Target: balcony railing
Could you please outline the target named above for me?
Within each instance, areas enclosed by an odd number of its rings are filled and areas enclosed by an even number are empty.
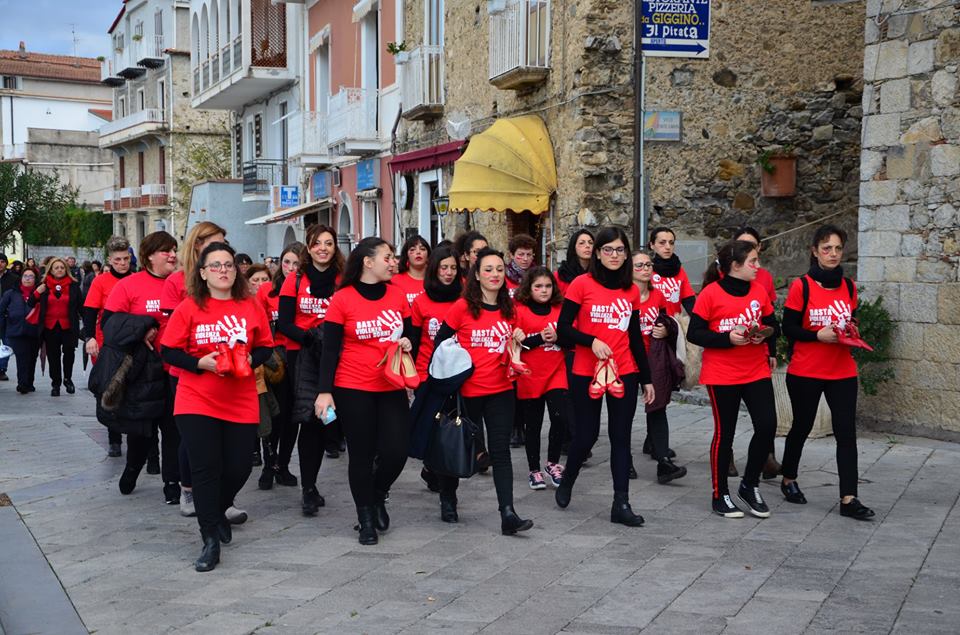
[[[243,66],[243,57],[242,36],[237,35],[233,42],[233,53],[232,58],[233,60],[232,65],[234,70],[235,70]]]
[[[403,85],[403,117],[413,120],[434,118],[442,113],[444,100],[444,59],[442,46],[422,46],[412,51],[405,65],[405,73]]]
[[[211,81],[212,84],[217,84],[220,80],[220,60],[219,53],[215,53],[211,58],[210,63],[210,68],[212,76]]]
[[[168,205],[168,190],[166,184],[146,184],[141,187],[140,202],[139,207],[164,207]]]
[[[251,66],[271,68],[285,68],[287,64],[287,40],[286,7],[285,3],[277,3],[272,0],[250,0],[251,22],[250,32]]]
[[[201,73],[202,89],[205,90],[210,87],[210,60],[208,59],[202,62],[201,69]]]
[[[109,212],[119,211],[120,207],[120,191],[114,190],[107,190],[104,194],[104,211]]]
[[[142,58],[138,58],[138,65],[148,68],[158,68],[162,66],[164,62],[164,58],[165,44],[163,35],[155,35],[142,41],[144,52]]]
[[[543,81],[549,71],[550,29],[550,0],[507,0],[504,8],[490,15],[489,62],[491,83],[501,88],[515,89]]]
[[[242,167],[243,189],[243,194],[269,194],[273,185],[283,185],[287,169],[287,164],[285,160],[258,159],[245,162]]]
[[[125,80],[117,75],[113,60],[105,59],[100,62],[101,70],[101,83],[111,86],[118,86],[123,84]]]
[[[109,135],[142,124],[149,124],[166,125],[166,115],[163,109],[145,109],[106,123],[101,126],[100,131],[101,136]]]
[[[0,148],[0,158],[5,159],[25,158],[26,154],[26,144],[22,143],[18,144],[3,144]]]
[[[193,69],[193,94],[196,95],[201,92],[200,71],[200,67],[198,66]]]
[[[345,151],[350,152],[350,141],[373,141],[378,139],[377,122],[378,91],[374,89],[351,88],[341,87],[339,92],[330,99],[329,105],[328,133],[330,146],[346,144]]]
[[[230,44],[223,47],[221,51],[222,77],[228,77],[231,73],[231,52],[232,48]]]
[[[299,157],[301,165],[313,165],[328,164],[328,161],[323,158],[329,155],[327,128],[327,114],[318,112],[310,111],[296,113],[290,116],[288,129],[289,153],[290,157]]]
[[[137,187],[135,188],[122,188],[120,191],[120,210],[133,209],[140,206],[141,189]]]

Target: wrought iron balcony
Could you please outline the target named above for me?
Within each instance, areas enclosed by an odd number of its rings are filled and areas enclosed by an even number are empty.
[[[520,89],[544,81],[549,73],[550,29],[550,0],[502,0],[490,10],[489,67],[490,82],[500,89]]]
[[[435,118],[442,114],[445,94],[444,77],[444,58],[442,46],[423,46],[413,50],[404,64],[403,101],[403,117],[412,120],[423,120]]]

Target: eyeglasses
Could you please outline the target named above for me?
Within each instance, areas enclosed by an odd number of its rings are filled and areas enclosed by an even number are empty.
[[[618,247],[603,246],[601,249],[602,253],[607,256],[620,255],[624,255],[626,251],[625,247],[622,246]]]
[[[633,265],[634,270],[639,270],[648,269],[652,270],[654,266],[652,262],[644,262],[642,263],[638,263]]]
[[[202,267],[212,271],[217,272],[221,271],[225,271],[229,272],[235,270],[235,263],[231,262],[219,263],[221,262],[213,262]]]

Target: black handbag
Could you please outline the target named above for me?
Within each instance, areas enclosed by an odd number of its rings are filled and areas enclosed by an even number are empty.
[[[461,397],[457,394],[455,410],[448,413],[441,411],[435,416],[435,424],[431,430],[424,459],[425,466],[435,474],[461,478],[470,478],[476,471],[475,432],[475,424],[468,419],[463,411]]]

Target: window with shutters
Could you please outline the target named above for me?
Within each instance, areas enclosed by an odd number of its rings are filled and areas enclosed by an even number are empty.
[[[138,154],[138,184],[142,187],[145,183],[145,159],[144,152],[140,151]]]
[[[165,147],[161,146],[159,148],[159,184],[166,184],[166,164]]]
[[[120,188],[124,188],[126,180],[125,177],[125,157],[119,157],[119,170]]]

